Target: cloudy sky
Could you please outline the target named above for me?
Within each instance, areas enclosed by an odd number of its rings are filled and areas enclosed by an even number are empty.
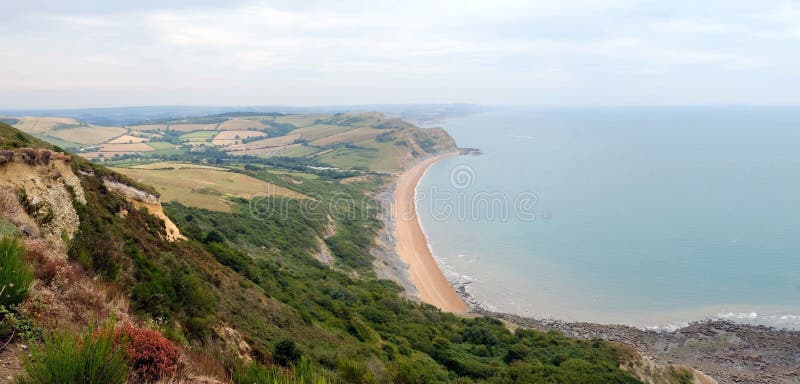
[[[626,0],[566,1],[284,1],[264,2],[176,1],[0,0],[0,109],[150,105],[318,105],[393,103],[467,102],[498,105],[666,105],[733,104],[800,104],[800,1],[784,0],[630,1]]]

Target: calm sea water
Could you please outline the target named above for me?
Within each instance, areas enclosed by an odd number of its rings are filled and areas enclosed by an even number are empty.
[[[432,250],[452,280],[469,281],[469,290],[477,299],[496,310],[531,316],[648,326],[674,326],[689,321],[716,317],[800,329],[800,108],[609,108],[605,109],[508,109],[448,120],[444,125],[461,147],[479,147],[483,155],[452,157],[432,166],[418,186],[418,212]]]

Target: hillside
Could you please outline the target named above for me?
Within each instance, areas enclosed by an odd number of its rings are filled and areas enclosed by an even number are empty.
[[[320,166],[388,172],[396,172],[433,153],[448,149],[455,149],[455,143],[442,129],[422,129],[396,118],[391,118],[376,112],[357,113],[285,114],[230,113],[203,117],[168,118],[144,121],[122,127],[92,125],[69,118],[55,117],[12,117],[0,118],[21,130],[66,149],[78,152],[82,157],[100,162],[118,162],[124,160],[173,160],[196,158],[212,161],[232,157],[240,157],[244,161],[278,157]]]
[[[276,382],[318,383],[333,382],[360,383],[640,383],[693,383],[693,371],[683,368],[648,365],[631,346],[603,341],[574,339],[555,332],[514,329],[491,317],[459,317],[404,298],[397,283],[375,277],[370,250],[382,224],[376,217],[380,205],[369,199],[391,176],[380,174],[359,174],[354,182],[343,182],[342,174],[292,168],[286,163],[238,163],[228,160],[224,173],[240,174],[293,191],[299,199],[288,195],[228,196],[229,210],[210,210],[177,202],[164,203],[162,217],[160,191],[91,161],[61,153],[54,147],[0,122],[0,186],[0,228],[5,238],[16,238],[23,248],[1,245],[6,251],[0,261],[20,266],[0,271],[32,271],[32,281],[21,278],[15,286],[16,298],[1,301],[0,341],[1,381],[18,374],[23,382],[40,382],[34,374],[52,366],[58,375],[87,367],[106,368],[120,360],[128,363],[119,370],[127,382],[271,383]],[[342,198],[368,202],[343,215],[335,210]],[[425,152],[451,148],[452,140],[426,144],[416,143]],[[396,139],[420,139],[411,126],[392,131]],[[85,346],[98,343],[111,334],[105,355]],[[34,360],[22,363],[28,345],[34,346]],[[46,190],[56,190],[55,198],[36,198]],[[159,351],[156,360],[146,356],[154,350]],[[98,364],[74,366],[91,359]],[[118,341],[119,333],[133,335]],[[122,353],[117,343],[127,343]]]

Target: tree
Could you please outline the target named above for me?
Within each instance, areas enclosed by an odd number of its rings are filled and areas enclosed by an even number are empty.
[[[277,363],[283,366],[287,366],[296,362],[300,360],[301,354],[294,341],[290,339],[283,339],[276,344],[274,348],[273,355],[273,360]]]

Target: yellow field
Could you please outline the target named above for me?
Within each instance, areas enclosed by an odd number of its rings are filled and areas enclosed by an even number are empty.
[[[127,130],[120,127],[109,127],[88,125],[90,126],[81,126],[65,129],[58,129],[50,131],[48,135],[64,140],[85,145],[96,145],[107,141],[110,139],[124,134]]]
[[[175,161],[163,161],[153,163],[137,165],[130,167],[134,169],[157,170],[161,169],[161,170],[174,168],[189,169],[199,169],[218,170],[222,169],[218,167],[200,164],[194,164]]]
[[[217,211],[230,212],[232,204],[228,198],[233,197],[251,198],[261,196],[283,196],[296,199],[309,198],[303,194],[248,176],[232,172],[219,168],[187,164],[165,163],[156,163],[147,165],[151,169],[135,168],[114,168],[115,170],[136,180],[154,186],[160,193],[163,201],[176,201],[183,204]]]
[[[25,132],[35,134],[41,134],[53,137],[70,142],[85,145],[92,145],[102,143],[110,139],[124,134],[127,130],[119,127],[109,127],[83,124],[71,118],[41,117],[18,117],[19,122],[13,126]]]
[[[371,128],[358,128],[327,136],[312,142],[311,144],[324,146],[337,143],[354,142],[373,138],[382,133],[389,132],[386,130]]]
[[[142,142],[143,143],[121,144],[104,144],[100,146],[100,152],[141,152],[154,151],[155,149],[149,145]]]
[[[218,124],[170,124],[168,127],[169,130],[184,132],[203,131],[201,130],[211,131],[217,129]]]
[[[124,135],[107,142],[110,144],[125,144],[142,143],[148,141],[149,141],[149,139],[144,137],[140,137],[129,135]]]
[[[165,124],[152,124],[150,125],[139,125],[129,126],[130,129],[136,131],[162,131],[166,130],[167,125]]]
[[[233,118],[220,124],[218,128],[220,130],[246,130],[249,128],[253,128],[260,129],[267,128],[267,126],[258,121],[239,118]]]
[[[27,133],[48,133],[53,129],[59,126],[68,125],[81,125],[78,121],[70,118],[50,117],[16,117],[20,121],[13,126]]]

